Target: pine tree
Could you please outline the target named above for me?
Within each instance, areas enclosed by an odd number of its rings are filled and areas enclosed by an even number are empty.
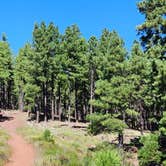
[[[5,35],[3,35],[2,39],[4,40],[0,41],[0,94],[1,92],[0,99],[0,108],[7,109],[7,108],[9,109],[14,108],[14,101],[12,101],[14,97],[13,86],[13,59],[11,51]]]
[[[131,58],[129,59],[130,67],[131,65],[130,72],[130,80],[134,86],[133,87],[130,104],[131,105],[130,107],[139,113],[139,124],[141,131],[141,132],[145,129],[147,129],[148,121],[148,115],[149,113],[147,108],[152,104],[151,101],[151,99],[148,92],[150,88],[148,82],[149,84],[149,78],[151,70],[150,64],[149,61],[141,49],[139,44],[138,42],[134,42],[131,53]]]
[[[89,127],[88,125],[89,131],[89,132],[95,135],[102,133],[118,133],[118,141],[119,147],[122,147],[123,145],[123,132],[126,127],[127,129],[127,125],[124,123],[125,122],[121,120],[116,118],[116,116],[109,114],[94,113],[92,114],[91,114],[87,116],[87,120],[91,121],[90,122]]]
[[[14,73],[16,92],[17,92],[19,101],[18,100],[19,106],[19,110],[21,111],[26,110],[33,111],[34,109],[35,104],[37,95],[40,89],[41,88],[37,86],[34,73],[36,69],[33,67],[35,67],[33,63],[32,58],[34,54],[34,51],[29,43],[24,46],[24,48],[20,49],[19,54],[16,59],[16,63]]]
[[[54,61],[54,57],[58,51],[59,35],[58,29],[52,24],[54,23],[50,23],[48,27],[46,25],[43,21],[40,26],[36,24],[34,29],[33,36],[33,46],[35,51],[35,55],[33,57],[33,62],[35,63],[36,69],[36,77],[38,82],[38,86],[41,88],[41,94],[38,100],[42,101],[38,104],[38,110],[40,110],[45,113],[44,114],[44,118],[46,122],[47,119],[49,114],[50,107],[49,109],[50,92],[51,93],[52,103],[53,105],[53,93],[55,76],[54,71],[55,65]],[[53,86],[51,90],[49,88],[51,83],[52,87]],[[53,114],[53,109],[52,112]]]
[[[103,111],[108,111],[110,110],[112,106],[108,98],[111,93],[109,93],[112,89],[111,90],[111,85],[110,83],[112,78],[121,75],[123,70],[122,67],[122,63],[124,62],[126,54],[126,52],[124,48],[124,44],[122,40],[118,35],[116,32],[109,32],[108,30],[104,30],[102,35],[100,39],[99,48],[100,56],[99,54],[98,63],[98,67],[97,73],[99,78],[96,82],[96,89],[95,91],[96,99],[92,101],[92,102],[94,106],[100,108],[98,109],[103,109]]]
[[[86,84],[87,80],[86,75],[88,74],[87,55],[87,45],[85,39],[81,37],[81,34],[79,28],[75,25],[70,26],[72,27],[67,27],[65,33],[63,37],[63,41],[62,42],[64,50],[64,55],[66,59],[66,70],[70,75],[70,89],[72,86],[72,89],[74,93],[74,116],[76,121],[81,120],[83,115],[87,111],[84,105],[87,105],[87,101],[82,101],[87,97],[85,96],[86,90]],[[79,100],[79,96],[82,96],[82,100]],[[82,102],[83,104],[80,103]]]
[[[151,48],[152,47],[155,45],[159,44],[165,47],[166,39],[166,35],[165,37],[166,31],[166,21],[165,17],[166,13],[166,1],[164,0],[141,0],[137,5],[140,12],[142,14],[145,16],[145,22],[138,26],[137,29],[141,36],[141,42],[144,48],[147,49]],[[164,50],[163,55],[165,52]]]
[[[91,102],[93,101],[94,97],[95,85],[95,81],[96,81],[98,77],[97,75],[97,71],[99,54],[99,46],[98,48],[99,43],[97,39],[95,39],[97,38],[93,36],[89,39],[88,44],[88,59],[89,69],[89,73],[90,89],[90,113],[91,115],[94,111],[93,106]]]
[[[152,123],[153,124],[155,124],[155,128],[157,127],[159,119],[161,118],[162,114],[162,113],[165,109],[165,87],[165,80],[164,82],[165,75],[164,73],[165,69],[164,67],[165,61],[166,40],[165,33],[166,33],[165,22],[166,22],[165,17],[166,2],[162,0],[144,0],[140,2],[137,4],[139,10],[144,16],[145,14],[145,19],[144,23],[138,26],[137,28],[140,35],[140,40],[145,52],[145,56],[149,59],[150,64],[151,72],[149,76],[148,90],[149,96],[149,104],[147,109],[152,110],[148,112],[150,112],[149,119],[151,122],[150,128],[153,129]]]

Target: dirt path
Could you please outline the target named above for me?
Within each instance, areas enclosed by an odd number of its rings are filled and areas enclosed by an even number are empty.
[[[8,113],[10,112],[6,112],[4,116],[5,116],[3,122],[0,122],[0,126],[1,126],[8,132],[11,137],[8,143],[11,147],[12,151],[12,154],[9,163],[6,164],[6,166],[33,166],[34,162],[35,156],[34,150],[32,145],[27,143],[23,138],[23,137],[19,135],[16,131],[16,129],[25,125],[25,118],[24,113],[14,112]]]

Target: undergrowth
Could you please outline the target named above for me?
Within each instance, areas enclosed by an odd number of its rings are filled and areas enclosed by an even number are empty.
[[[30,127],[19,128],[19,132],[29,141],[34,144],[38,151],[38,155],[35,162],[35,166],[112,166],[116,165],[117,166],[121,166],[124,158],[127,156],[121,157],[126,154],[116,147],[107,142],[103,142],[95,137],[89,135],[85,132],[78,130],[74,130],[70,128],[54,128],[54,134],[47,129],[41,129],[34,127]],[[122,164],[127,166],[130,164]]]
[[[26,127],[19,129],[19,133],[20,133],[37,147],[39,154],[35,162],[35,166],[84,166],[84,159],[86,156],[88,147],[90,143],[96,143],[98,142],[89,136],[85,136],[84,134],[80,135],[82,133],[73,134],[75,133],[72,134],[70,130],[64,130],[63,133],[60,132],[54,135],[47,129],[45,130],[38,130],[34,128],[30,127]]]
[[[4,130],[0,129],[0,166],[4,166],[6,162],[7,162],[10,155],[10,149],[7,142],[9,138],[9,136]]]

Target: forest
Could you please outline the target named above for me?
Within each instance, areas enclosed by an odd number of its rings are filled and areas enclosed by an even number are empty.
[[[68,26],[62,35],[57,26],[52,22],[47,25],[44,21],[34,25],[32,43],[26,43],[24,47],[20,49],[17,56],[13,56],[11,49],[6,36],[3,34],[0,43],[0,110],[12,110],[17,109],[22,112],[27,111],[29,117],[37,123],[51,121],[66,121],[69,123],[89,123],[88,130],[91,134],[96,135],[100,133],[118,133],[118,148],[124,149],[124,137],[123,133],[126,128],[137,130],[141,132],[142,136],[140,140],[141,147],[138,153],[139,165],[146,166],[166,166],[166,0],[142,0],[137,5],[138,10],[145,18],[144,22],[136,27],[140,41],[133,41],[130,53],[126,50],[124,41],[115,30],[104,29],[99,38],[92,36],[88,39],[85,39],[77,25]],[[149,135],[144,135],[144,131],[150,131]],[[112,165],[105,162],[104,166]],[[102,166],[102,161],[101,163],[95,166]]]

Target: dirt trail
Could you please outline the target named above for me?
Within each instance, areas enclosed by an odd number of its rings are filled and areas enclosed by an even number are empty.
[[[11,137],[8,143],[11,147],[12,153],[11,157],[6,165],[7,166],[33,166],[34,164],[35,154],[33,146],[25,141],[22,136],[21,136],[17,133],[16,129],[25,125],[25,117],[24,113],[16,112],[6,112],[4,115],[5,117],[3,121],[4,122],[0,122],[0,126],[1,126],[8,132]]]

